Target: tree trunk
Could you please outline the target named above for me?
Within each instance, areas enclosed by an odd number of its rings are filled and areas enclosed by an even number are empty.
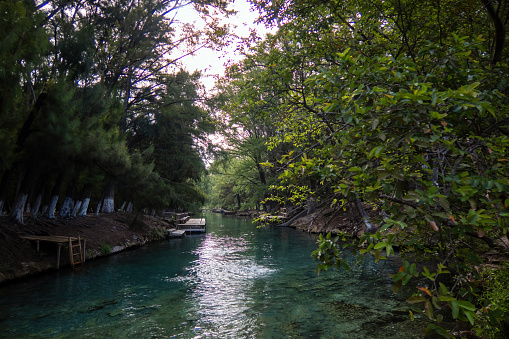
[[[73,196],[75,199],[78,183],[77,185],[78,180],[78,176],[77,172],[76,172],[72,180],[72,182],[68,187],[66,191],[66,195],[62,206],[59,213],[61,217],[68,218],[71,216],[71,213],[73,209]]]
[[[84,199],[82,205],[81,203],[81,208],[79,212],[78,216],[86,217],[87,216],[87,212],[90,201],[90,198],[88,197]]]
[[[300,212],[294,216],[288,221],[282,224],[278,225],[278,227],[286,227],[291,226],[292,223],[299,218],[308,214],[308,210],[306,209],[304,209],[304,210]]]
[[[79,211],[82,204],[82,201],[80,200],[78,201],[77,201],[72,211],[71,216],[73,218],[75,218],[77,215],[78,211]]]
[[[258,161],[256,165],[260,180],[264,186],[265,185],[267,184],[265,173],[262,166],[261,166]]]
[[[127,213],[132,213],[133,206],[132,202],[129,202],[127,207],[126,210]]]
[[[55,212],[56,206],[58,202],[60,191],[64,180],[64,176],[63,174],[59,174],[55,183],[55,185],[52,191],[48,208],[46,216],[50,219],[54,219],[55,217]]]
[[[112,213],[115,211],[114,208],[114,197],[115,181],[112,179],[110,179],[107,184],[106,188],[105,189],[105,196],[103,201],[102,210],[103,213]]]
[[[15,200],[10,214],[11,218],[19,224],[24,224],[24,220],[23,215],[25,208],[30,189],[29,188],[31,185],[32,171],[30,168],[27,172],[20,175],[20,179],[18,184],[19,188],[16,194]]]
[[[0,182],[0,216],[3,215],[3,210],[7,196],[8,188],[10,182],[11,174],[11,170],[8,170],[3,173],[2,178]]]
[[[315,203],[314,198],[310,198],[309,200],[308,198],[307,205],[307,214],[311,214],[315,209]]]
[[[18,135],[16,142],[16,146],[15,153],[17,153],[22,150],[26,140],[31,133],[30,129],[39,111],[47,97],[47,92],[42,92],[38,97],[28,116],[23,125]]]
[[[120,208],[120,212],[124,212],[125,204],[126,206],[126,201],[124,201],[121,206]]]
[[[100,208],[101,210],[102,201],[100,200],[97,205],[95,212],[95,216],[98,216],[99,214]]]
[[[495,38],[494,36],[495,44],[495,50],[494,50],[492,62],[494,65],[502,61],[502,55],[504,48],[506,35],[505,26],[502,18],[498,15],[497,11],[490,0],[481,0],[481,1],[485,8],[489,16],[493,23],[495,30]]]
[[[122,136],[126,131],[127,129],[127,115],[129,107],[129,100],[131,93],[132,82],[133,72],[133,67],[129,67],[127,72],[126,85],[124,96],[123,101],[124,99],[123,106],[123,111],[120,123],[119,122],[120,132]]]
[[[83,188],[80,200],[80,206],[76,208],[75,209],[78,216],[83,216],[83,217],[87,216],[87,211],[89,206],[91,194],[92,192],[92,188],[90,184],[85,184]]]
[[[70,196],[66,196],[65,198],[62,206],[59,213],[60,217],[66,218],[70,217],[72,201],[72,199]]]
[[[360,199],[358,197],[356,200],[356,205],[358,209],[359,213],[363,219],[365,226],[365,232],[371,233],[373,232],[375,228],[373,224],[370,222],[370,218],[367,214],[364,208]]]
[[[58,195],[54,196],[52,195],[49,202],[46,216],[50,219],[54,219],[55,217],[55,211],[56,207],[59,197]]]
[[[28,193],[19,192],[16,197],[10,216],[19,224],[24,224],[23,213],[25,205],[26,202],[28,197]]]
[[[39,176],[35,185],[33,185],[33,188],[29,196],[29,199],[32,207],[30,211],[29,212],[29,207],[27,207],[27,213],[30,213],[31,218],[35,220],[36,220],[40,209],[43,197],[45,185],[44,186],[44,181],[45,175],[40,175],[42,176]]]
[[[42,106],[47,96],[47,92],[42,92],[37,98],[27,118],[23,124],[18,134],[16,141],[16,147],[14,151],[15,154],[21,152],[24,146],[25,142],[29,135],[32,124],[35,119],[37,114]],[[4,214],[3,213],[3,209],[6,200],[8,187],[10,182],[12,171],[11,169],[4,171],[0,185],[0,215]],[[26,196],[25,201],[26,202]],[[24,203],[23,206],[24,209]]]
[[[38,218],[37,217],[40,207],[42,200],[42,192],[38,193],[34,202],[33,210],[32,211],[31,216],[34,220]]]

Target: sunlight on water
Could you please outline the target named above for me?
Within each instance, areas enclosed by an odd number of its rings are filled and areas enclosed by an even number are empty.
[[[67,270],[0,287],[0,338],[168,338],[418,338],[423,324],[419,321],[409,322],[408,305],[404,302],[406,295],[394,294],[388,273],[397,269],[397,264],[376,265],[370,260],[356,266],[351,258],[352,272],[325,272],[318,276],[314,271],[316,265],[310,255],[315,246],[316,237],[291,229],[274,228],[258,229],[249,221],[232,218],[223,218],[217,214],[207,214],[208,235],[187,236],[182,239],[173,239],[87,263],[82,271]]]
[[[254,319],[248,317],[249,306],[253,301],[253,297],[249,293],[253,288],[255,280],[271,274],[275,270],[257,263],[255,257],[246,252],[251,244],[243,238],[221,237],[210,233],[195,252],[199,256],[189,269],[188,280],[197,285],[191,297],[196,303],[200,320],[197,329],[202,327],[208,330],[202,334],[212,334],[223,335],[234,334],[243,328],[251,328],[255,326]]]

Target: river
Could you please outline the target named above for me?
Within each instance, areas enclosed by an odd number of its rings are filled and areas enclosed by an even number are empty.
[[[207,213],[207,234],[187,236],[181,239],[171,239],[87,263],[84,268],[76,271],[62,270],[0,287],[0,338],[246,338],[417,338],[421,336],[422,322],[409,320],[406,295],[394,294],[388,273],[398,269],[390,264],[376,264],[368,258],[356,266],[350,257],[351,271],[315,273],[316,264],[310,254],[316,247],[316,236],[292,229],[275,227],[257,228],[248,220]]]

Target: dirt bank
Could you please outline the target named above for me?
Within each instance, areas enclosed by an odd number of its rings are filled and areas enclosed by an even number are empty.
[[[27,224],[22,226],[15,223],[7,216],[0,216],[0,283],[36,274],[44,271],[56,269],[57,257],[57,244],[41,242],[39,251],[37,251],[35,241],[30,241],[19,238],[21,234],[42,236],[53,235],[79,237],[86,239],[86,261],[94,258],[121,251],[127,248],[138,247],[152,241],[163,239],[167,236],[167,230],[171,225],[160,218],[123,213],[115,213],[69,219],[58,219],[50,220],[41,216],[38,220],[27,219]],[[63,245],[60,262],[60,269],[70,269],[68,247]]]
[[[364,228],[364,222],[356,209],[348,208],[324,208],[322,209],[318,209],[309,214],[298,219],[293,222],[290,226],[311,233],[326,233],[330,232],[336,235],[339,231],[357,236],[363,232]],[[364,207],[368,215],[372,218],[376,217],[377,213],[368,206]]]

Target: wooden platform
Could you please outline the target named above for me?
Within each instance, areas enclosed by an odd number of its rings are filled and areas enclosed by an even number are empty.
[[[60,259],[61,247],[66,244],[70,245],[69,246],[70,262],[73,268],[75,264],[84,264],[85,260],[85,252],[86,240],[78,237],[60,236],[53,235],[47,236],[23,235],[19,235],[20,238],[32,241],[36,241],[37,247],[37,251],[39,251],[41,241],[53,243],[57,243],[57,263],[56,267],[59,269],[60,263]],[[75,253],[75,248],[79,248],[79,253]],[[72,244],[77,241],[78,245]],[[83,240],[83,247],[81,247],[81,243]],[[75,260],[75,257],[80,258]]]
[[[172,238],[179,237],[183,237],[185,234],[186,233],[185,230],[169,229],[168,232],[169,237]]]
[[[206,231],[206,222],[205,218],[192,218],[183,223],[178,223],[177,225],[177,229],[180,230],[184,230],[186,234],[187,233],[205,233]]]

